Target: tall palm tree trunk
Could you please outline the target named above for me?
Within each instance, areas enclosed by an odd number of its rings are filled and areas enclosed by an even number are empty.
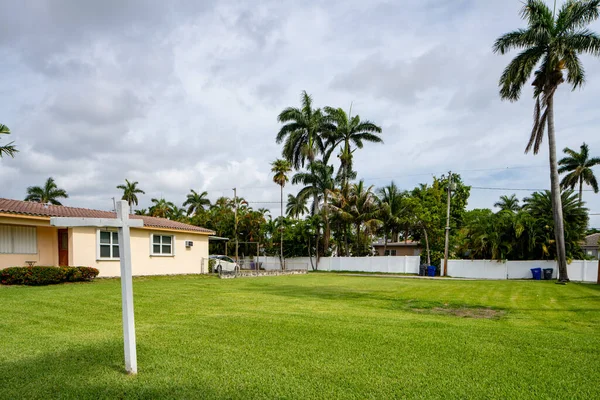
[[[285,270],[284,258],[283,253],[283,186],[280,186],[280,210],[281,214],[280,229],[280,259],[282,270]]]
[[[325,193],[324,196],[324,204],[323,208],[325,224],[324,239],[324,252],[327,252],[329,248],[330,236],[330,225],[328,217],[327,202],[327,193]]]
[[[583,176],[580,176],[579,179],[579,201],[581,204],[582,200],[582,196]]]
[[[547,103],[548,113],[548,131],[549,153],[549,158],[551,174],[551,189],[553,209],[553,215],[555,227],[555,238],[559,276],[558,279],[561,282],[568,282],[569,280],[567,271],[564,235],[564,226],[562,205],[556,154],[555,132],[553,106],[553,94],[548,97]]]

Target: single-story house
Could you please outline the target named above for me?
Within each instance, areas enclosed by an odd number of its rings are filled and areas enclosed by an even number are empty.
[[[587,256],[593,257],[595,259],[600,259],[599,254],[600,245],[599,244],[600,237],[600,233],[593,233],[595,234],[588,235],[585,239],[581,246]]]
[[[372,244],[378,256],[420,256],[421,252],[421,247],[419,242],[414,241],[410,240],[399,242],[388,242],[386,246],[383,240],[381,240]]]
[[[48,266],[87,266],[99,269],[101,277],[120,276],[118,235],[116,228],[74,227],[56,227],[50,225],[50,217],[117,218],[114,212],[45,204],[0,198],[0,269],[12,266],[39,265]],[[130,219],[141,219],[144,223],[142,228],[131,228],[132,275],[156,275],[206,273],[208,269],[208,248],[209,236],[214,234],[212,230],[166,219],[147,216],[130,215]]]

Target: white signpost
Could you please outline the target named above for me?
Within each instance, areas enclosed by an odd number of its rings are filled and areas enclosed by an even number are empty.
[[[133,220],[129,219],[129,204],[125,201],[118,201],[116,205],[117,214],[116,219],[94,218],[60,217],[52,217],[49,223],[53,226],[66,227],[97,227],[101,228],[108,227],[118,228],[121,282],[124,342],[125,368],[129,374],[137,374],[137,368],[136,339],[135,332],[133,301],[132,274],[130,236],[130,227],[143,227],[143,220]]]

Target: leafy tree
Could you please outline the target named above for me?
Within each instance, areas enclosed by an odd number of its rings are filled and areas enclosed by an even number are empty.
[[[325,159],[326,163],[332,151],[341,146],[340,157],[340,175],[342,186],[346,186],[350,180],[354,178],[351,173],[352,169],[352,161],[354,149],[352,149],[352,145],[359,149],[363,148],[364,142],[381,143],[384,141],[376,134],[382,132],[381,128],[370,121],[362,121],[358,115],[354,116],[348,115],[342,108],[325,107],[326,116],[326,120],[333,129],[326,133],[328,150]]]
[[[13,142],[11,142],[3,146],[0,146],[0,158],[2,158],[3,154],[14,158],[14,154],[18,152],[18,151],[14,145]],[[10,130],[6,125],[0,124],[0,134],[7,134],[7,135],[11,133]]]
[[[378,219],[379,214],[377,206],[376,196],[373,192],[373,186],[365,186],[364,181],[362,180],[357,183],[350,186],[348,203],[349,207],[344,211],[350,218],[355,228],[356,236],[356,241],[354,250],[354,254],[359,255],[369,255],[371,250],[371,242],[370,237],[377,229],[382,222]],[[364,237],[362,234],[364,231]]]
[[[510,196],[504,195],[500,197],[500,200],[493,205],[498,208],[502,211],[517,212],[520,210],[519,200],[514,193]]]
[[[307,201],[306,197],[297,196],[291,195],[293,194],[288,194],[288,198],[286,208],[286,212],[287,216],[297,220],[301,216],[310,212],[307,206]]]
[[[168,218],[175,206],[172,202],[167,201],[163,198],[160,199],[152,198],[151,201],[153,204],[149,209],[150,216],[164,218]]]
[[[556,153],[554,118],[554,95],[559,85],[566,80],[573,90],[582,86],[585,81],[584,69],[579,58],[580,54],[600,55],[600,37],[585,27],[600,17],[599,8],[600,0],[566,0],[556,16],[542,0],[526,0],[520,15],[527,21],[527,28],[514,31],[506,34],[497,39],[493,47],[495,53],[505,54],[512,49],[523,49],[504,70],[499,82],[501,98],[513,101],[518,101],[524,86],[533,74],[534,78],[532,83],[536,102],[534,110],[534,124],[526,151],[533,149],[535,155],[538,152],[547,126],[550,158],[550,167],[554,228],[560,281],[568,281],[566,262],[564,230]]]
[[[139,215],[141,216],[148,215],[148,210],[146,209],[138,209],[140,210],[135,210],[135,215]]]
[[[61,198],[67,198],[69,197],[67,193],[64,189],[58,188],[53,178],[49,177],[45,183],[43,187],[37,186],[31,186],[27,188],[27,196],[25,197],[25,201],[29,201],[43,203],[50,203],[56,205],[63,205],[56,199]]]
[[[600,157],[589,158],[589,148],[587,144],[583,143],[580,148],[580,152],[577,152],[567,147],[562,151],[569,156],[562,158],[559,162],[559,174],[567,173],[561,181],[561,187],[564,188],[574,189],[577,184],[579,187],[579,200],[582,201],[583,182],[590,185],[597,194],[599,190],[598,183],[592,169],[591,168],[600,164]]]
[[[198,213],[204,210],[206,206],[210,207],[210,200],[206,197],[208,197],[207,191],[203,191],[201,194],[192,189],[190,189],[190,193],[188,194],[184,203],[183,204],[184,207],[187,207],[187,215],[193,215]]]
[[[123,190],[123,194],[122,199],[128,202],[130,208],[135,204],[137,207],[138,202],[137,194],[145,194],[145,192],[137,187],[138,183],[137,181],[131,182],[126,179],[124,180],[126,181],[125,185],[119,185],[115,188]]]

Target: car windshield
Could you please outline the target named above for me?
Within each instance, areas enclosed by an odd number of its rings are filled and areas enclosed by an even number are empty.
[[[225,256],[223,256],[220,258],[224,261],[225,261],[229,262],[234,263],[234,260],[229,257]]]

